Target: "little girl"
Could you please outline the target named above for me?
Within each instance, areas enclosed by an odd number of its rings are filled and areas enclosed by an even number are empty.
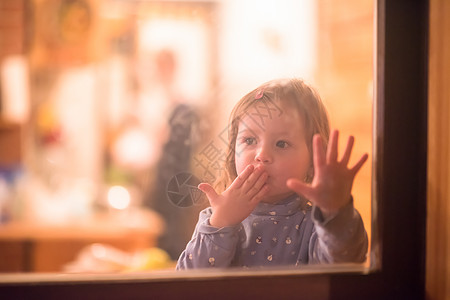
[[[202,183],[197,187],[206,194],[211,206],[201,212],[192,238],[178,260],[177,269],[241,267],[302,265],[316,263],[364,262],[368,245],[367,235],[361,217],[354,207],[351,192],[354,177],[367,159],[367,154],[363,155],[353,167],[348,167],[354,139],[350,137],[342,157],[338,160],[338,131],[329,132],[329,123],[325,107],[313,89],[299,79],[275,80],[264,84],[242,98],[234,108],[230,117],[229,145],[225,167],[225,175],[214,188],[207,183]]]

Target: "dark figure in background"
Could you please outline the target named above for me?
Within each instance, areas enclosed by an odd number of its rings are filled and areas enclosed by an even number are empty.
[[[197,114],[188,106],[184,104],[180,104],[174,109],[169,121],[169,125],[170,129],[169,138],[163,148],[162,155],[157,168],[157,176],[155,181],[154,192],[151,200],[153,204],[152,208],[163,216],[166,222],[166,230],[160,238],[157,245],[168,252],[172,259],[176,260],[184,249],[185,245],[190,239],[198,214],[201,209],[199,206],[193,204],[189,206],[183,205],[177,205],[168,197],[168,184],[176,176],[182,173],[189,173],[191,169],[191,159],[194,146],[193,135],[198,122]]]
[[[156,64],[158,75],[158,79],[160,83],[166,91],[167,99],[172,107],[167,126],[169,133],[161,152],[161,156],[157,166],[153,189],[148,200],[148,205],[162,216],[166,223],[166,229],[159,239],[158,246],[168,252],[172,259],[177,260],[179,256],[184,249],[185,245],[190,239],[198,217],[198,215],[202,208],[198,205],[182,203],[183,205],[176,204],[168,195],[168,185],[175,177],[181,173],[191,173],[191,163],[199,138],[199,118],[193,107],[185,103],[184,99],[172,88],[176,71],[176,61],[174,53],[169,50],[163,50],[156,56]]]

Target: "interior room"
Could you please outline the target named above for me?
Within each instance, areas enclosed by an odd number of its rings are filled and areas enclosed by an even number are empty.
[[[349,9],[332,3],[320,5],[308,0],[276,2],[232,1],[214,2],[168,1],[64,1],[57,5],[51,1],[30,1],[9,9],[23,13],[23,46],[14,53],[4,53],[2,62],[2,142],[10,147],[3,150],[4,195],[2,205],[2,256],[12,257],[2,262],[2,272],[111,272],[145,268],[154,264],[159,268],[171,269],[192,234],[199,211],[207,205],[204,198],[183,200],[191,203],[175,203],[168,185],[170,180],[182,172],[189,172],[201,181],[213,181],[220,171],[220,162],[225,152],[227,118],[232,106],[249,90],[262,83],[280,77],[299,77],[315,86],[328,107],[332,126],[341,130],[343,136],[354,135],[356,140],[354,153],[357,157],[372,149],[373,45],[373,2],[366,1]],[[176,152],[191,152],[184,161],[179,156],[169,157],[170,121],[181,104],[192,107],[200,121],[192,121],[188,147],[175,143]],[[371,167],[368,163],[358,176],[353,192],[356,206],[362,214],[369,236],[371,224]],[[160,262],[128,263],[138,253]],[[107,250],[113,257],[96,257]],[[85,266],[91,259],[93,266]],[[160,170],[164,163],[165,174]]]
[[[243,293],[249,297],[272,297],[271,289],[280,284],[286,297],[292,285],[297,291],[307,288],[316,299],[339,299],[341,294],[355,299],[382,285],[371,297],[403,294],[420,299],[447,299],[450,288],[447,263],[448,211],[446,201],[447,167],[447,134],[448,89],[444,83],[447,78],[450,6],[442,0],[400,2],[396,5],[371,0],[325,1],[301,0],[266,1],[246,0],[187,1],[69,0],[0,0],[0,288],[11,294],[38,295],[60,299],[76,289],[74,295],[95,297],[103,288],[110,291],[100,295],[112,298],[148,298],[149,294],[169,297],[205,295],[214,288],[231,287],[219,299]],[[273,78],[300,78],[316,89],[328,111],[331,127],[340,130],[339,153],[344,152],[344,137],[355,136],[351,165],[366,152],[369,158],[355,178],[352,189],[354,205],[361,215],[369,242],[366,261],[358,265],[314,266],[305,270],[279,269],[263,272],[196,272],[184,274],[175,270],[177,259],[191,238],[200,212],[210,203],[197,186],[200,182],[213,183],[221,176],[227,149],[228,118],[235,103],[251,90]],[[395,212],[405,199],[391,205],[389,201],[401,196],[413,195],[411,203],[398,217],[403,223],[391,231]],[[389,114],[400,109],[403,99],[412,95],[412,106],[402,118]],[[396,242],[394,236],[409,226],[417,230],[415,238],[407,234]],[[420,44],[403,57],[395,49]],[[396,269],[406,265],[412,268],[405,276],[396,276]],[[344,292],[351,279],[363,284]],[[403,133],[413,123],[418,133]],[[413,145],[408,153],[400,154],[407,145]],[[397,253],[405,249],[412,250],[403,256]],[[200,293],[198,288],[210,286]]]

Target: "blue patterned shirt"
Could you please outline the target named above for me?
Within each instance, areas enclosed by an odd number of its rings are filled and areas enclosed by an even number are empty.
[[[212,211],[210,207],[205,209],[201,212],[192,238],[178,260],[177,269],[242,267],[283,266],[296,266],[315,263],[330,263],[349,262],[360,263],[365,261],[368,245],[368,240],[361,217],[353,205],[353,201],[341,209],[336,215],[324,220],[320,211],[317,207],[311,207],[308,202],[295,194],[275,204],[259,203],[254,210],[242,223],[235,226],[217,228],[210,225],[209,221]]]

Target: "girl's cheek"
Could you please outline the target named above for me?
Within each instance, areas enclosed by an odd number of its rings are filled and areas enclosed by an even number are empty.
[[[251,152],[248,150],[244,148],[240,148],[236,147],[235,152],[235,159],[236,165],[239,164],[249,164],[250,161],[250,163],[253,161]]]
[[[239,174],[245,169],[246,165],[243,161],[242,159],[242,155],[236,155],[235,158],[235,163],[237,174]]]
[[[252,164],[251,162],[241,161],[239,163],[237,159],[236,161],[236,168],[237,174],[239,174],[248,166]]]

